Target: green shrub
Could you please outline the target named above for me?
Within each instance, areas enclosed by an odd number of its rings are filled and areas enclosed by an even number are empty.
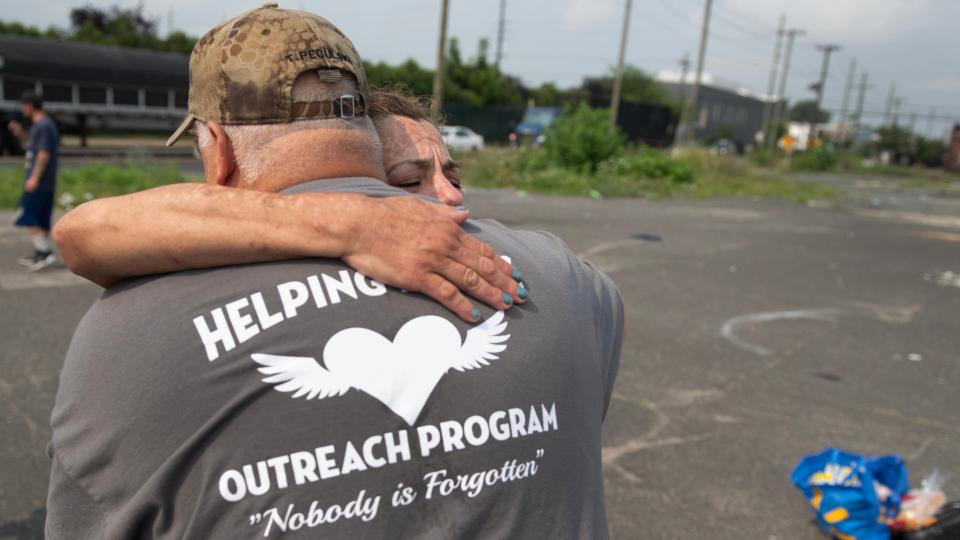
[[[695,178],[693,169],[687,164],[673,159],[662,151],[642,146],[638,151],[628,153],[622,156],[611,159],[601,164],[597,171],[597,175],[621,175],[635,178],[664,179],[672,183],[685,184],[693,182]]]
[[[776,162],[773,153],[765,150],[756,150],[749,153],[747,158],[750,163],[751,164],[757,167],[766,168],[771,168],[775,166]]]
[[[749,165],[745,160],[737,156],[717,154],[702,148],[690,148],[677,151],[673,159],[690,167],[697,178],[716,177],[747,177],[753,174]]]
[[[625,145],[625,138],[618,129],[611,129],[609,125],[609,111],[605,109],[592,109],[585,103],[581,103],[578,107],[555,120],[546,131],[546,140],[543,145],[543,151],[551,163],[570,170],[593,172],[603,162],[622,153]]]
[[[584,196],[661,198],[668,197],[707,198],[718,197],[775,198],[801,201],[835,198],[840,194],[837,190],[814,182],[784,179],[751,170],[745,159],[729,156],[719,156],[702,149],[684,151],[674,157],[654,149],[641,149],[603,162],[593,174],[552,165],[541,150],[491,149],[465,156],[462,161],[463,175],[467,186],[505,188],[518,191]]]
[[[839,159],[836,153],[828,149],[822,147],[804,152],[793,157],[790,165],[792,169],[802,171],[828,171],[836,168],[839,163]]]

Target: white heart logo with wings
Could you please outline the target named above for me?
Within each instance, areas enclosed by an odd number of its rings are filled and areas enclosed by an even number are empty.
[[[502,333],[507,325],[501,310],[481,324],[467,331],[466,339],[461,343],[460,333],[452,323],[438,316],[423,316],[410,320],[401,327],[392,341],[372,330],[356,327],[343,330],[331,337],[323,350],[323,366],[312,357],[296,357],[265,354],[252,354],[253,360],[262,366],[257,370],[267,376],[263,381],[275,385],[276,391],[293,392],[292,398],[320,399],[341,395],[353,387],[377,399],[413,426],[438,382],[450,368],[462,371],[486,366],[507,348],[503,343],[511,337]]]

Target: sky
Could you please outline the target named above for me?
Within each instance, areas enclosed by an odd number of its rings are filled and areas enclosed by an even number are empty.
[[[942,136],[954,122],[960,122],[960,7],[960,0],[714,0],[704,67],[704,76],[720,85],[766,94],[779,16],[785,13],[788,27],[806,31],[796,39],[786,93],[791,102],[815,97],[806,87],[819,79],[822,56],[816,44],[838,44],[842,48],[831,56],[823,106],[837,114],[841,108],[851,60],[857,60],[855,83],[866,70],[870,85],[865,97],[866,122],[880,123],[892,81],[896,83],[896,94],[902,99],[900,124],[908,124],[915,112],[914,130],[923,135]],[[583,77],[608,72],[616,62],[626,0],[506,0],[506,27],[501,68],[532,86],[551,81],[562,87],[579,85]],[[281,0],[280,6],[319,13],[340,27],[350,37],[365,60],[399,63],[411,57],[426,67],[435,66],[441,0],[369,0],[365,1]],[[689,52],[695,67],[705,0],[634,0],[625,61],[653,74],[677,77],[680,57]],[[257,2],[199,2],[195,0],[142,0],[145,12],[159,21],[162,34],[173,28],[198,36],[219,22],[261,4]],[[474,55],[479,38],[491,39],[491,56],[495,50],[500,0],[450,0],[448,35],[457,37],[466,56]],[[86,5],[134,7],[139,0],[43,0],[43,10],[26,10],[20,0],[0,0],[0,18],[44,27],[50,24],[67,27],[70,8]],[[856,102],[855,91],[849,100],[851,110]]]

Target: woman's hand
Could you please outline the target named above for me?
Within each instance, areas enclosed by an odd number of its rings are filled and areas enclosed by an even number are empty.
[[[467,295],[485,303],[497,310],[508,309],[513,303],[523,303],[527,294],[519,285],[520,272],[498,256],[490,246],[464,231],[460,226],[470,216],[468,211],[428,202],[413,196],[383,198],[358,197],[351,202],[357,207],[344,209],[343,215],[356,217],[341,235],[344,239],[342,259],[350,266],[372,278],[398,288],[426,294],[466,321],[476,322],[480,314]]]

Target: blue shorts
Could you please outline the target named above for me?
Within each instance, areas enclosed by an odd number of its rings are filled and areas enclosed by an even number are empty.
[[[49,231],[51,227],[51,218],[54,202],[54,192],[38,190],[30,193],[25,192],[22,197],[16,215],[15,225],[21,227],[37,227],[46,231]]]

